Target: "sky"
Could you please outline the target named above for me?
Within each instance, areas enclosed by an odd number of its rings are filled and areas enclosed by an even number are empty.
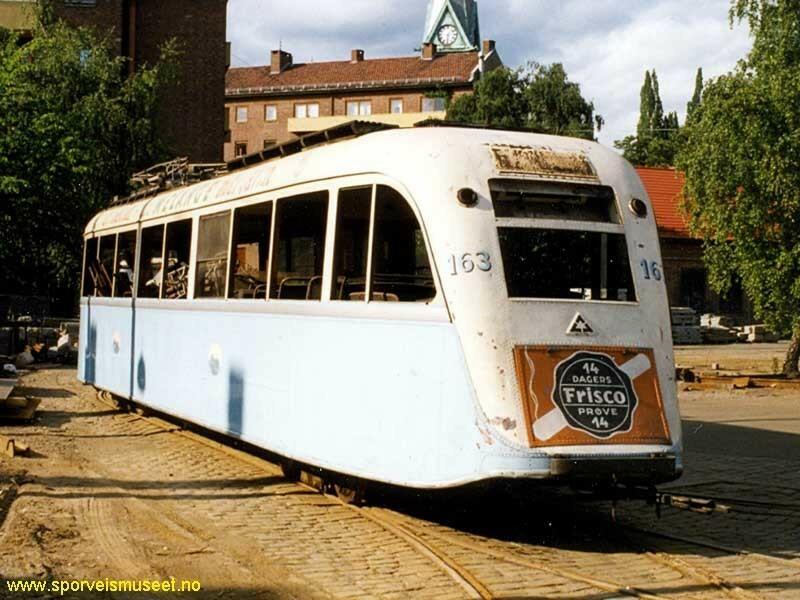
[[[751,43],[746,25],[730,26],[728,16],[729,0],[478,0],[482,39],[495,39],[504,65],[515,68],[533,60],[542,63],[563,62],[570,80],[579,84],[584,97],[594,103],[596,110],[607,121],[598,139],[607,145],[634,132],[638,118],[639,94],[646,69],[657,70],[665,111],[677,110],[683,123],[686,105],[693,91],[696,69],[702,67],[706,78],[723,75],[748,53]],[[280,47],[292,53],[296,62],[349,59],[351,48],[363,48],[367,58],[413,55],[421,43],[428,0],[228,0],[228,37],[232,44],[232,66],[252,66],[268,64],[270,50]]]

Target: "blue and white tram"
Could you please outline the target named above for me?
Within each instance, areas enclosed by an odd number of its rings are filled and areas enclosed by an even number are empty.
[[[230,174],[103,211],[87,225],[81,313],[79,379],[115,395],[259,446],[294,461],[352,477],[418,488],[454,487],[489,479],[524,478],[563,481],[615,481],[649,485],[677,478],[681,472],[681,433],[674,377],[671,333],[656,225],[646,193],[633,168],[614,152],[588,141],[505,131],[442,127],[381,131],[255,165]]]

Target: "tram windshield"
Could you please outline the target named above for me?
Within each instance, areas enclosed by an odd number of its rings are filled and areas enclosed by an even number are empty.
[[[625,236],[620,225],[621,221],[613,190],[606,186],[552,182],[539,182],[496,180],[491,182],[495,213],[499,221],[498,232],[509,298],[526,298],[590,300],[616,302],[635,301],[636,297]],[[590,231],[584,224],[600,223],[604,231]]]
[[[588,231],[500,227],[499,235],[509,297],[617,301],[636,301],[625,235]]]

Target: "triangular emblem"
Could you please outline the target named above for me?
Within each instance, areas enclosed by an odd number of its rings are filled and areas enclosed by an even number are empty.
[[[579,313],[576,314],[566,332],[569,335],[594,335],[594,330],[585,318]]]

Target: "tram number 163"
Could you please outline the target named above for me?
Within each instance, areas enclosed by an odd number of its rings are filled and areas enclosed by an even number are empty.
[[[454,255],[449,256],[448,261],[451,268],[451,275],[454,276],[473,273],[476,269],[483,272],[488,272],[492,270],[491,256],[485,252],[479,252],[475,253],[466,253],[460,256]]]

